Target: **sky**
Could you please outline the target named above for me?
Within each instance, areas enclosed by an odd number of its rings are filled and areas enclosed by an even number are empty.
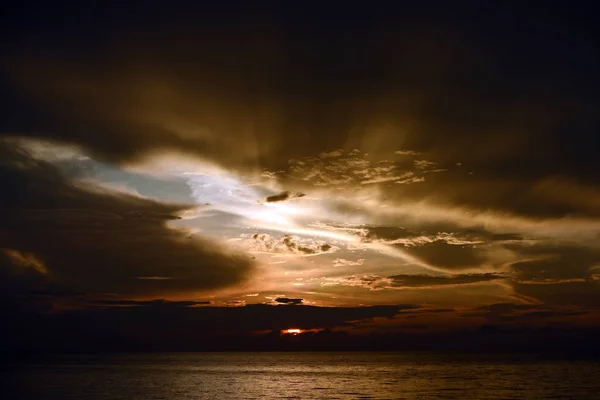
[[[511,348],[515,331],[534,343],[541,334],[574,345],[600,329],[600,205],[598,33],[591,9],[580,2],[424,2],[414,5],[286,4],[282,2],[201,2],[176,7],[153,1],[106,4],[84,1],[13,5],[2,18],[0,161],[0,315],[11,327],[2,348],[48,349],[59,348],[130,348],[140,341],[155,349],[178,343],[195,349],[200,337],[265,334],[295,327],[318,338],[339,335],[408,335],[414,343],[467,343],[489,333],[505,337],[503,348]]]

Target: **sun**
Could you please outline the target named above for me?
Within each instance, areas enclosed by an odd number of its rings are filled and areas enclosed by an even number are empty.
[[[284,329],[283,333],[293,335],[297,335],[301,333],[301,330],[296,328],[293,328],[285,330]]]

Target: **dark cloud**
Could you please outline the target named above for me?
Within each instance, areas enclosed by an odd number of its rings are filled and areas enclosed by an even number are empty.
[[[137,300],[92,300],[87,302],[87,304],[96,305],[101,307],[120,306],[141,306],[162,307],[160,306],[177,308],[178,307],[186,307],[202,305],[206,305],[213,304],[209,301],[169,301],[162,299],[158,299],[156,300],[143,301]]]
[[[436,242],[426,244],[420,247],[410,247],[405,249],[406,252],[421,258],[430,264],[448,270],[462,270],[472,268],[478,268],[487,261],[487,252],[483,249],[478,248],[471,245],[455,245],[449,244],[443,241],[434,241]]]
[[[324,278],[324,286],[332,286],[339,285],[346,286],[361,287],[372,290],[377,290],[397,288],[427,288],[451,285],[461,285],[495,281],[502,279],[507,279],[508,277],[502,274],[494,273],[475,273],[471,274],[441,275],[438,276],[421,274],[407,274],[384,277],[376,275],[350,276],[338,278]]]
[[[8,325],[4,333],[17,333],[3,337],[0,349],[13,351],[34,350],[75,351],[156,350],[254,350],[257,339],[264,338],[260,348],[268,349],[287,348],[280,343],[280,331],[291,327],[319,331],[298,336],[299,341],[307,340],[305,349],[342,349],[402,349],[406,350],[425,349],[470,349],[487,352],[500,351],[562,350],[574,347],[585,349],[597,349],[597,328],[568,327],[555,322],[562,319],[586,316],[582,312],[542,306],[492,305],[475,310],[465,317],[483,317],[483,324],[475,318],[466,319],[471,325],[466,328],[447,327],[433,319],[428,319],[426,324],[409,324],[404,313],[419,320],[439,315],[444,318],[452,317],[451,310],[433,314],[417,305],[354,307],[318,307],[301,305],[290,307],[255,305],[236,307],[199,307],[197,302],[125,301],[120,303],[96,302],[96,306],[86,309],[65,310],[40,317],[28,319],[28,324],[17,332],[11,332],[15,325]],[[387,324],[374,331],[353,335],[353,329],[363,327],[377,328],[377,322]],[[331,338],[330,342],[321,343],[310,341],[318,337]],[[417,329],[419,333],[413,336],[401,333]],[[505,340],[497,341],[497,335],[510,334]],[[504,313],[499,316],[493,310]]]
[[[576,224],[563,233],[556,218],[594,225],[600,215],[599,94],[597,13],[585,6],[540,6],[508,1],[489,6],[474,2],[436,2],[435,7],[424,5],[374,7],[325,5],[311,11],[265,2],[229,2],[165,8],[161,1],[133,1],[116,8],[87,4],[15,4],[0,15],[0,29],[5,39],[0,70],[1,133],[76,145],[82,153],[116,167],[153,156],[180,153],[212,162],[230,173],[272,179],[273,187],[290,189],[264,198],[266,202],[286,201],[312,192],[349,221],[401,226],[358,226],[355,231],[365,243],[384,243],[423,261],[434,269],[454,273],[444,277],[381,272],[326,281],[374,289],[459,285],[505,279],[502,273],[458,274],[495,268],[511,275],[505,282],[522,301],[593,308],[600,304],[598,272],[600,257],[592,241],[580,242]],[[0,302],[6,313],[34,315],[48,308],[47,300],[104,296],[153,298],[227,287],[242,282],[252,272],[253,262],[205,238],[192,236],[168,225],[190,207],[86,186],[68,173],[4,143],[0,147]],[[107,309],[60,314],[57,327],[80,327],[78,317],[92,328],[99,324],[118,336],[117,326],[132,317],[137,327],[161,322],[169,328],[167,313],[186,315],[178,329],[191,335],[201,325],[190,317],[203,313],[202,323],[235,329],[243,324],[277,329],[285,324],[310,327],[393,314],[393,309],[330,310],[305,307],[236,307],[203,311],[191,304],[115,304]],[[258,234],[243,237],[252,251],[308,256],[339,251],[335,244],[292,236],[273,237]],[[140,194],[175,201],[191,200],[192,192],[183,180],[159,187],[153,182],[104,170],[90,175],[136,186]],[[216,212],[204,222],[225,232],[234,216]],[[547,319],[548,310],[536,308],[528,318]],[[513,321],[526,311],[516,310],[498,317]]]
[[[533,284],[513,283],[513,288],[517,293],[532,298],[549,305],[570,305],[593,309],[597,309],[600,302],[600,282],[591,280],[571,281],[556,281],[543,284]]]
[[[402,314],[430,314],[445,313],[449,313],[457,311],[453,309],[441,308],[440,309],[434,308],[425,308],[423,309],[415,310],[403,311]]]
[[[423,224],[424,229],[384,226],[358,226],[347,228],[349,232],[357,235],[365,242],[380,242],[402,247],[404,251],[417,256],[432,265],[451,271],[459,271],[466,268],[476,268],[486,263],[493,263],[493,251],[510,252],[509,258],[502,258],[495,264],[502,268],[510,267],[510,274],[474,274],[452,275],[437,278],[437,284],[467,281],[479,277],[492,279],[505,278],[507,283],[511,284],[517,293],[543,302],[548,301],[554,304],[565,304],[590,305],[597,301],[600,291],[595,267],[600,264],[600,252],[593,246],[585,242],[577,243],[570,241],[531,236],[527,237],[516,233],[493,233],[482,228],[474,229],[464,229],[448,223],[436,224]],[[409,286],[413,280],[409,274],[406,278]]]
[[[285,235],[280,238],[276,238],[264,233],[255,233],[246,241],[252,251],[294,254],[308,256],[334,252],[337,248],[325,242],[308,239],[304,239],[297,236]]]
[[[494,245],[522,239],[520,235],[512,234],[495,234],[482,229],[464,229],[448,223],[425,225],[419,230],[401,227],[381,226],[358,226],[355,232],[365,243],[379,242],[402,248],[406,253],[416,256],[433,266],[449,271],[457,271],[479,267],[489,261],[489,248]]]
[[[533,245],[521,244],[517,243],[509,245],[507,247],[518,252],[529,260],[518,262],[511,265],[516,274],[518,280],[524,283],[539,283],[580,278],[585,279],[590,278],[593,272],[591,269],[600,263],[600,249],[573,244],[549,241],[546,242],[542,241]]]
[[[475,308],[470,312],[462,314],[463,317],[478,317],[483,318],[490,324],[509,326],[526,326],[551,324],[558,320],[571,317],[578,317],[588,314],[590,310],[569,306],[560,306],[549,304],[526,304],[498,303]]]
[[[247,334],[253,331],[283,330],[292,327],[303,329],[319,329],[341,327],[350,328],[357,324],[377,318],[392,318],[400,311],[417,307],[408,305],[357,307],[319,307],[300,305],[290,307],[263,305],[253,305],[229,307],[199,306],[197,302],[173,302],[159,301],[96,302],[94,308],[66,310],[50,315],[34,314],[36,318],[27,318],[25,323],[18,325],[11,319],[10,333],[0,345],[0,349],[95,349],[138,348],[138,344],[146,345],[152,343],[160,348],[211,348],[214,342],[202,342],[208,334],[212,341],[224,334],[231,333]]]
[[[529,318],[551,318],[567,316],[578,316],[587,314],[585,311],[555,311],[545,310],[543,311],[535,311],[529,312],[522,314],[522,317]]]
[[[487,166],[470,166],[468,172],[465,167],[455,168],[441,174],[428,175],[426,180],[418,185],[406,185],[399,189],[389,188],[390,195],[407,202],[413,202],[425,199],[443,202],[446,206],[467,207],[477,210],[493,210],[540,218],[556,218],[570,216],[600,217],[600,209],[596,200],[600,191],[599,182],[590,181],[584,182],[580,177],[589,173],[584,170],[565,179],[560,171],[540,171],[533,177],[511,168],[510,174],[500,166],[495,166],[493,171],[482,171],[483,168],[492,168]],[[525,153],[519,157],[526,158]],[[556,158],[562,158],[557,153]]]
[[[279,297],[275,299],[275,302],[280,303],[293,305],[302,304],[304,300],[301,298],[293,298]]]
[[[369,225],[359,226],[361,230],[359,233],[363,241],[370,242],[379,240],[380,241],[392,242],[396,241],[400,244],[411,246],[417,246],[421,244],[437,241],[458,245],[486,243],[489,242],[504,242],[519,241],[523,239],[523,235],[516,233],[497,233],[491,232],[482,228],[463,228],[451,223],[441,222],[429,223],[425,222],[417,226],[409,228],[405,227],[387,226],[373,226]],[[406,239],[399,242],[398,239]]]
[[[149,302],[148,304],[132,308],[113,308],[101,310],[97,312],[77,311],[63,314],[68,318],[73,318],[78,315],[83,317],[88,316],[92,319],[105,317],[110,319],[119,314],[130,315],[134,320],[141,317],[147,313],[154,313],[157,318],[147,321],[157,328],[161,326],[171,329],[177,329],[170,321],[175,321],[180,317],[182,318],[181,327],[187,326],[191,329],[197,331],[229,331],[233,330],[242,331],[281,329],[286,329],[292,326],[304,329],[323,328],[330,328],[338,326],[350,325],[358,321],[368,320],[377,317],[391,318],[401,310],[415,308],[411,305],[356,307],[317,307],[304,305],[295,307],[287,307],[264,305],[249,305],[241,307],[194,307],[183,304],[164,302]],[[108,322],[105,326],[115,326]]]
[[[522,310],[526,310],[535,309],[536,305],[525,304],[503,303],[494,304],[476,307],[476,311],[484,311],[499,315],[504,314],[510,314],[516,311]]]
[[[284,236],[282,239],[282,243],[286,246],[292,251],[298,251],[305,254],[315,254],[319,252],[327,252],[332,249],[332,246],[326,243],[320,244],[315,248],[311,247],[302,246],[297,243],[292,236]]]
[[[58,23],[59,18],[31,19],[30,11],[17,7],[4,15],[2,21],[13,45],[7,47],[10,73],[3,91],[10,107],[4,130],[38,136],[44,135],[79,144],[102,158],[123,162],[164,148],[190,152],[230,165],[259,165],[272,171],[287,167],[290,159],[317,155],[343,146],[377,155],[402,150],[429,155],[443,164],[463,163],[462,171],[456,177],[432,178],[431,186],[401,185],[409,198],[430,197],[432,186],[447,201],[535,212],[535,199],[522,190],[539,178],[567,172],[595,182],[597,136],[597,94],[591,89],[599,82],[595,72],[596,47],[587,30],[598,30],[584,8],[535,8],[507,3],[492,8],[441,3],[436,7],[386,7],[374,9],[324,6],[308,20],[304,13],[292,13],[275,5],[212,6],[168,11],[156,4],[144,5],[144,14],[136,7],[117,9],[77,8],[77,17]],[[542,213],[568,212],[568,208],[553,209],[537,204]],[[64,11],[39,7],[47,15]],[[522,29],[506,31],[517,20]],[[478,186],[476,197],[468,186]],[[476,171],[471,180],[467,175],[470,169]],[[576,28],[566,21],[580,21]]]
[[[493,281],[507,278],[507,276],[496,273],[483,273],[479,274],[465,274],[441,276],[423,275],[396,275],[388,277],[392,282],[392,286],[405,287],[422,287],[433,286],[458,285]]]
[[[515,243],[507,247],[518,252],[526,260],[511,264],[514,278],[512,282],[514,290],[518,293],[538,300],[545,303],[559,305],[575,305],[589,307],[596,307],[600,302],[600,282],[597,278],[597,267],[600,263],[600,251],[594,247],[587,247],[570,243],[543,242],[532,245],[527,245]]]
[[[304,193],[296,192],[285,191],[278,194],[266,197],[265,200],[267,202],[278,202],[285,201],[291,199],[303,197],[306,195]]]
[[[33,158],[13,142],[3,141],[0,145],[0,182],[4,189],[0,201],[0,252],[3,256],[2,271],[13,271],[11,278],[23,280],[25,276],[31,276],[32,285],[55,285],[90,294],[110,293],[118,295],[164,295],[206,289],[215,289],[236,284],[244,280],[252,270],[253,264],[248,257],[225,249],[216,243],[200,237],[190,237],[188,232],[166,225],[190,206],[164,203],[123,193],[97,189],[88,189],[82,184],[72,183],[53,165]],[[163,279],[142,279],[145,277],[160,277]]]
[[[369,159],[366,153],[361,153],[357,148],[348,152],[339,150],[332,152],[333,156],[322,154],[318,157],[307,157],[289,160],[289,168],[286,175],[278,174],[286,179],[310,182],[313,186],[322,187],[354,189],[362,185],[379,184],[410,184],[425,181],[424,174],[432,171],[435,163],[431,162],[426,165],[422,163],[416,165],[410,160],[383,160],[373,161]]]

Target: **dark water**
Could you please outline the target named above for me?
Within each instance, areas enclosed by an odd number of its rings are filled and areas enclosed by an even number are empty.
[[[535,356],[479,355],[443,355],[428,353],[178,353],[170,354],[55,356],[3,365],[1,399],[25,399],[29,400],[62,399],[92,400],[103,399],[153,400],[198,399],[462,399],[600,399],[600,362],[596,360],[545,358]]]

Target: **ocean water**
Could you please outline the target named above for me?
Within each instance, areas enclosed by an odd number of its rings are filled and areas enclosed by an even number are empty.
[[[1,399],[52,400],[64,399],[83,400],[117,399],[138,400],[235,399],[518,399],[600,399],[600,361],[594,360],[502,355],[466,355],[423,353],[194,353],[87,355],[57,355],[3,364]]]

